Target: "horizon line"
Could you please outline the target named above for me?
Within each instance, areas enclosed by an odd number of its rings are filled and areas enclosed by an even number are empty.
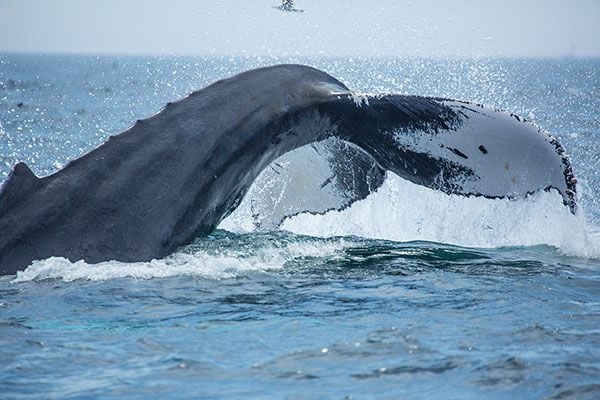
[[[344,54],[284,54],[263,54],[215,53],[210,52],[206,53],[176,52],[171,53],[155,52],[113,52],[63,51],[54,51],[8,50],[0,49],[0,55],[46,56],[68,57],[73,56],[106,57],[137,57],[160,58],[185,58],[189,57],[206,58],[220,58],[227,57],[253,59],[260,58],[280,59],[309,58],[337,59],[341,58],[376,59],[423,59],[446,60],[503,59],[600,59],[600,55],[580,55],[576,54],[554,55],[402,55],[380,54],[356,54],[352,53]]]

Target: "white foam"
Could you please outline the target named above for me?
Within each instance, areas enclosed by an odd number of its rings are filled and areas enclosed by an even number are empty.
[[[311,257],[331,258],[351,244],[341,239],[333,241],[296,241],[263,245],[249,249],[245,246],[241,246],[237,249],[226,249],[209,251],[203,250],[190,253],[178,252],[164,259],[132,263],[111,261],[94,264],[89,264],[83,261],[73,262],[61,257],[53,257],[39,261],[35,261],[26,269],[17,273],[14,283],[51,279],[61,279],[65,281],[86,280],[99,281],[120,278],[134,278],[138,279],[161,278],[186,275],[212,279],[224,279],[233,278],[251,272],[267,272],[281,269],[288,263]]]
[[[600,258],[600,237],[589,229],[582,215],[572,215],[562,203],[562,197],[555,191],[541,192],[521,200],[496,199],[492,200],[481,197],[464,197],[446,194],[413,184],[389,172],[386,180],[380,189],[365,199],[355,203],[345,210],[328,212],[323,215],[306,213],[294,216],[284,221],[281,228],[295,233],[323,237],[354,235],[368,238],[401,241],[423,240],[469,247],[481,247],[488,248],[508,246],[529,246],[543,244],[554,246],[564,254],[588,258]]]
[[[369,95],[364,93],[354,92],[353,92],[349,95],[349,99],[353,101],[355,105],[355,106],[360,108],[364,105],[369,107]]]

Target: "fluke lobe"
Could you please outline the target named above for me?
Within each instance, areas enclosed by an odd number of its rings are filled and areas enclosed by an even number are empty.
[[[358,149],[382,171],[388,170],[417,184],[460,195],[517,198],[541,190],[557,190],[573,213],[576,207],[576,181],[564,149],[554,138],[519,116],[477,104],[446,99],[391,94],[369,95],[353,93],[344,84],[322,71],[302,65],[281,65],[252,70],[215,83],[179,101],[167,104],[159,113],[135,123],[132,127],[48,176],[38,179],[23,162],[16,165],[0,190],[0,275],[13,274],[27,267],[34,260],[57,256],[93,263],[110,260],[132,262],[164,257],[196,237],[208,234],[235,209],[255,178],[276,158],[298,147],[334,136]]]

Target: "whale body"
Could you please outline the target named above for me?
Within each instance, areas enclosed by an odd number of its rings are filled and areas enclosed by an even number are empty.
[[[110,260],[134,262],[164,257],[199,236],[209,234],[235,209],[256,177],[278,157],[305,145],[328,142],[330,169],[340,176],[349,173],[369,180],[337,179],[338,184],[346,185],[349,194],[339,207],[366,196],[382,183],[385,171],[391,171],[409,181],[451,194],[497,198],[519,198],[540,190],[557,190],[573,214],[576,209],[576,181],[567,155],[557,140],[528,121],[514,114],[477,104],[447,99],[395,94],[371,95],[354,93],[341,82],[324,72],[303,65],[281,65],[252,70],[217,82],[165,107],[155,115],[136,122],[132,127],[48,176],[38,177],[23,163],[16,164],[0,190],[0,275],[15,274],[36,260],[56,256],[93,263]],[[305,207],[310,211],[319,205]]]

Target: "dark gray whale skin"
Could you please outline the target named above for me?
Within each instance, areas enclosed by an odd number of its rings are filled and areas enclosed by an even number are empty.
[[[519,197],[541,189],[558,191],[571,211],[575,211],[575,182],[569,161],[557,141],[533,125],[517,116],[474,104],[450,100],[398,95],[369,96],[355,95],[345,85],[322,71],[302,65],[281,65],[248,71],[213,84],[165,107],[157,114],[136,122],[133,126],[49,176],[37,178],[23,162],[16,165],[0,190],[0,275],[14,274],[30,265],[32,261],[57,256],[94,263],[110,260],[133,262],[164,257],[198,236],[209,234],[238,204],[257,175],[276,158],[300,146],[334,135],[364,150],[384,170],[389,170],[410,181],[449,193],[494,197]]]

